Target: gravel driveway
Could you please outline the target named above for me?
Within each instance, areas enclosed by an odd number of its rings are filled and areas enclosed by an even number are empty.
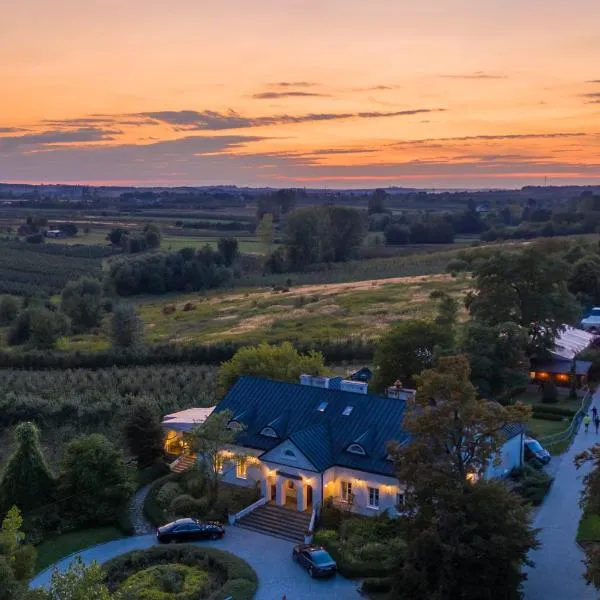
[[[201,542],[202,545],[228,551],[247,561],[256,571],[259,581],[259,588],[254,600],[280,600],[285,593],[287,600],[357,600],[362,598],[356,590],[357,582],[345,579],[340,576],[327,580],[314,580],[298,565],[291,558],[293,543],[264,535],[237,527],[228,527],[224,539],[213,542]],[[94,560],[101,563],[132,550],[145,549],[156,544],[155,535],[142,535],[105,543],[77,553],[87,564]],[[32,587],[44,586],[49,583],[51,572],[50,567],[36,576],[31,583]],[[61,570],[66,569],[74,557],[70,556],[55,565]]]

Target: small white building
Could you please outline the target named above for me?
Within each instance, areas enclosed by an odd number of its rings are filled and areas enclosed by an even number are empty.
[[[223,452],[222,478],[225,482],[243,486],[260,485],[264,499],[277,505],[292,507],[303,512],[318,508],[329,497],[339,507],[364,515],[376,515],[388,511],[393,516],[404,501],[405,486],[396,478],[394,464],[387,451],[387,443],[408,441],[408,435],[401,429],[407,399],[414,391],[391,388],[391,398],[367,394],[367,383],[346,382],[339,378],[302,376],[300,384],[285,383],[261,378],[244,376],[240,378],[215,408],[214,412],[229,411],[233,414],[228,427],[240,430],[236,444]],[[505,427],[506,442],[498,465],[490,465],[486,477],[501,477],[522,464],[523,426]],[[171,430],[177,419],[163,423]]]

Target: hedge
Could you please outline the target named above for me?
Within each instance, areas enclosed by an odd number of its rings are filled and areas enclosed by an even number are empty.
[[[545,404],[535,404],[532,406],[534,413],[544,413],[563,416],[571,418],[575,415],[577,411],[573,409],[565,407],[558,406]]]
[[[551,421],[556,421],[556,422],[565,420],[565,417],[560,415],[557,415],[549,413],[535,411],[532,413],[532,417],[537,419]]]
[[[113,593],[129,577],[135,573],[156,565],[169,564],[181,564],[189,566],[198,566],[212,573],[220,583],[220,589],[213,592],[207,600],[223,600],[229,596],[233,596],[237,600],[251,600],[255,595],[258,585],[258,579],[256,573],[248,563],[230,553],[210,548],[203,548],[185,544],[177,546],[155,547],[145,550],[133,551],[115,558],[103,565],[106,584]]]
[[[157,501],[157,496],[163,485],[169,481],[176,481],[180,479],[180,474],[176,473],[171,473],[154,481],[144,501],[143,509],[144,515],[152,525],[157,526],[163,525],[165,523],[166,517],[164,510]]]
[[[355,561],[347,559],[337,543],[330,539],[326,544],[323,544],[337,564],[338,572],[343,576],[349,579],[355,579],[368,577],[375,578],[381,578],[389,575],[389,569],[384,567],[379,563],[368,563],[360,561]],[[318,541],[318,534],[314,539]]]
[[[392,577],[368,577],[363,580],[361,584],[361,591],[367,593],[387,593],[391,592],[392,586]]]

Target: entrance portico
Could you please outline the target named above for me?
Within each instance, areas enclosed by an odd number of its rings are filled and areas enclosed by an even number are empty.
[[[269,474],[262,482],[262,491],[267,500],[280,506],[287,507],[302,512],[308,511],[312,510],[313,496],[313,490],[311,485],[304,480],[302,476],[292,473],[279,470]]]

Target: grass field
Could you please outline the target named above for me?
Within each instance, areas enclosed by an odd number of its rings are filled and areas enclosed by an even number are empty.
[[[232,340],[244,341],[249,343],[290,341],[307,342],[357,337],[370,339],[378,337],[391,323],[404,318],[429,318],[435,314],[436,300],[429,298],[433,290],[445,291],[461,301],[469,285],[469,279],[465,276],[456,278],[443,274],[438,275],[371,280],[339,284],[321,284],[293,287],[287,292],[274,293],[271,289],[259,288],[204,294],[183,294],[138,300],[137,308],[146,326],[146,338],[149,343],[170,342],[185,344],[218,342]],[[80,335],[61,341],[60,348],[66,350],[99,350],[109,346],[105,333],[96,335]],[[175,306],[173,314],[163,314],[165,305]],[[193,310],[183,310],[187,302],[193,305]]]
[[[114,527],[101,527],[67,533],[50,539],[43,542],[36,548],[37,552],[36,572],[39,572],[66,556],[93,545],[124,537],[121,531]]]

